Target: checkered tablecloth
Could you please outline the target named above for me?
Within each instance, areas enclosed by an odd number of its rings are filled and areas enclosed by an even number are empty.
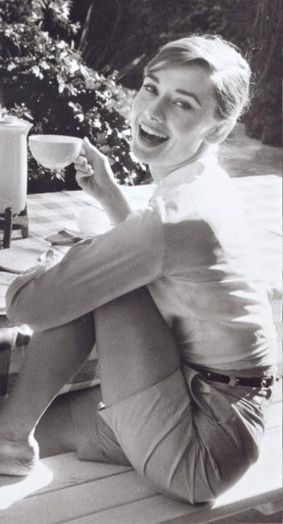
[[[281,241],[282,237],[281,218],[281,179],[276,176],[254,176],[234,179],[233,180],[242,194],[249,224],[262,257],[262,264],[263,278],[269,287],[271,299],[279,299],[281,295]],[[91,212],[97,211],[99,205],[81,191],[65,192],[28,195],[28,209],[30,238],[41,241],[62,230],[67,230],[75,235],[79,233],[78,221],[85,213],[89,219]],[[4,394],[12,387],[21,366],[26,351],[26,347],[18,347],[12,351],[10,347],[3,347],[0,351],[0,394]],[[99,377],[96,353],[94,349],[85,366],[73,379],[71,383],[64,386],[63,391],[88,387],[99,383]],[[153,186],[149,185],[123,189],[131,202],[133,208],[143,208],[153,192]],[[20,233],[16,230],[13,235],[15,246]],[[281,325],[281,319],[276,319],[278,330]]]
[[[30,235],[36,237],[45,238],[52,234],[65,229],[74,231],[78,231],[77,218],[84,209],[89,208],[97,208],[99,206],[91,202],[91,199],[81,191],[76,191],[72,192],[62,191],[63,192],[45,193],[28,195],[28,205],[29,225]]]
[[[78,222],[85,212],[89,217],[89,211],[99,210],[99,206],[81,191],[69,192],[47,193],[28,195],[29,238],[25,240],[21,239],[21,234],[19,230],[13,230],[11,254],[14,247],[23,246],[37,248],[38,252],[31,250],[31,265],[35,264],[39,254],[44,252],[52,243],[44,240],[61,231],[66,231],[71,234],[83,237],[84,233],[79,230]],[[0,396],[4,395],[11,390],[18,374],[25,356],[27,346],[12,347],[8,344],[0,344]],[[88,359],[81,370],[73,377],[72,381],[62,388],[61,393],[93,386],[99,383],[99,376],[96,351],[94,347]],[[0,270],[0,291],[3,299],[7,286],[16,276]],[[23,333],[30,331],[26,326],[18,326]],[[2,308],[2,325],[5,325],[4,312]],[[62,247],[63,252],[68,248]],[[0,264],[1,266],[1,251],[0,253]]]

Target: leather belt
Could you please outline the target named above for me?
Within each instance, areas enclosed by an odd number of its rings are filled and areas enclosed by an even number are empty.
[[[232,375],[228,375],[207,371],[200,367],[188,363],[189,366],[197,371],[204,376],[207,380],[214,381],[227,384],[233,387],[237,385],[254,388],[267,388],[271,387],[274,383],[274,376],[262,377],[239,377]]]

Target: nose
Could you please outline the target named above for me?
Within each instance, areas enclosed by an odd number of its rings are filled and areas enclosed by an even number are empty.
[[[145,110],[146,115],[149,119],[157,122],[161,122],[165,120],[165,112],[164,101],[156,98],[155,100],[151,101],[151,102],[147,107],[146,112]]]

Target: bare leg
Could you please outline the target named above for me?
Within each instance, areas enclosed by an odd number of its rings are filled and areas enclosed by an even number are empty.
[[[180,359],[169,328],[161,317],[146,288],[142,288],[117,299],[95,311],[95,329],[102,376],[101,382],[103,401],[108,405],[114,404],[161,381],[179,367]],[[35,334],[32,339],[22,371],[14,389],[0,414],[0,474],[24,474],[28,472],[28,467],[19,467],[19,463],[11,464],[11,459],[7,466],[4,455],[26,455],[28,466],[34,453],[33,433],[36,425],[60,389],[85,361],[94,343],[94,334],[93,315],[88,315],[62,327]],[[48,416],[42,418],[41,426],[47,428]],[[67,446],[74,445],[70,441]]]
[[[95,313],[96,343],[101,372],[101,385],[103,401],[108,406],[119,402],[158,383],[167,377],[180,366],[180,357],[169,328],[161,316],[154,303],[147,288],[143,287],[125,295],[99,308]]]
[[[103,401],[109,404],[117,402],[163,379],[179,366],[179,358],[170,331],[158,312],[147,290],[142,289],[126,295],[98,309],[95,314],[97,341],[102,372]],[[64,452],[76,450],[73,422],[70,410],[69,398],[76,395],[76,391],[56,398],[40,420],[36,428],[35,436],[40,445],[40,453],[42,457]],[[102,399],[100,390],[97,386],[95,396],[96,404]],[[98,405],[94,405],[93,410],[95,411]]]
[[[94,328],[92,315],[86,315],[69,324],[43,332],[34,334],[29,345],[26,357],[16,384],[7,400],[3,405],[0,415],[0,474],[25,474],[30,469],[36,450],[36,446],[33,436],[34,429],[39,419],[48,407],[61,388],[83,364],[92,348],[94,343]],[[11,458],[6,460],[5,456]]]
[[[76,394],[76,392],[59,395],[48,408],[40,419],[36,427],[34,435],[39,445],[41,458],[58,454],[77,450],[76,442],[69,399],[71,396]]]

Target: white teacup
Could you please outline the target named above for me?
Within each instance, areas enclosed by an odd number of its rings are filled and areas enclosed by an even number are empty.
[[[58,169],[63,168],[74,162],[77,157],[79,156],[82,144],[82,139],[72,136],[45,134],[29,135],[29,147],[33,156],[43,167],[51,169]]]

